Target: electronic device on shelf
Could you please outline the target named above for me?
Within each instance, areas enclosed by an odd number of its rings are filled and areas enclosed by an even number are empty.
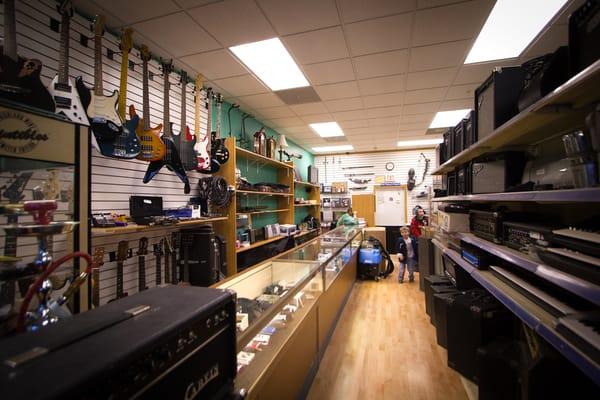
[[[592,255],[596,257],[600,257],[600,233],[597,231],[588,231],[570,227],[571,228],[552,230],[553,235],[552,242],[555,245],[566,247],[573,250]]]
[[[475,267],[479,269],[486,269],[490,265],[491,257],[487,252],[483,250],[478,247],[465,242],[461,240],[461,246],[460,251],[461,257]]]
[[[196,287],[168,286],[150,289],[99,308],[80,314],[59,324],[47,327],[41,332],[33,332],[6,339],[0,351],[0,381],[4,397],[16,399],[97,398],[222,398],[224,394],[232,391],[236,370],[236,319],[235,294],[230,291]],[[31,383],[34,376],[36,384]]]
[[[576,345],[584,354],[588,355],[591,359],[596,360],[600,359],[600,310],[584,312],[559,317],[558,324],[556,328],[558,332]]]
[[[458,265],[447,255],[443,255],[442,260],[445,274],[456,288],[459,290],[466,290],[479,287],[477,283],[465,269]]]
[[[518,67],[507,67],[495,68],[492,73],[480,87],[475,90],[475,122],[476,142],[487,137],[499,127],[518,113],[517,101],[524,83],[525,74],[522,68]]]
[[[453,154],[456,155],[463,151],[465,147],[465,130],[466,120],[462,119],[454,128],[452,132],[454,137],[453,140]]]
[[[594,257],[586,256],[581,253],[566,249],[546,248],[536,247],[537,254],[543,263],[556,268],[568,274],[570,274],[600,286],[600,260]]]
[[[139,225],[147,225],[156,223],[155,217],[163,215],[163,201],[162,197],[156,196],[130,196],[129,202],[130,216],[135,223]]]
[[[452,171],[447,174],[447,192],[448,196],[452,196],[457,194],[457,180],[456,171]]]
[[[503,214],[498,211],[469,210],[470,231],[477,236],[496,243],[502,243],[502,230]]]
[[[454,131],[453,133],[454,127],[450,127],[443,135],[443,142],[445,153],[444,159],[446,161],[453,157],[455,155],[454,152]]]
[[[471,190],[473,194],[496,193],[506,192],[513,187],[521,183],[523,171],[526,161],[525,154],[521,152],[503,152],[483,156],[478,158],[472,162],[471,169]]]
[[[468,163],[461,166],[456,169],[456,195],[467,195],[472,193],[472,163]]]
[[[469,232],[469,208],[458,204],[442,204],[438,206],[438,224],[443,231],[448,232]]]
[[[110,227],[114,227],[117,225],[116,224],[112,215],[113,214],[105,213],[94,213],[96,214],[92,214],[92,223],[94,227],[105,228]]]
[[[549,246],[553,236],[552,231],[553,227],[545,225],[519,222],[509,222],[507,221],[503,223],[503,241],[505,245],[516,250],[527,252],[534,245],[545,247]]]
[[[573,76],[596,61],[600,58],[600,51],[597,46],[600,40],[600,24],[598,24],[598,20],[600,13],[600,3],[596,0],[587,0],[584,4],[572,13],[569,18],[569,36],[568,40],[569,48],[569,54],[570,72]]]

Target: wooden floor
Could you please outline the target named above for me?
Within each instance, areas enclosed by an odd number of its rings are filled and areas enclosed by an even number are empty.
[[[413,399],[436,400],[469,399],[461,382],[460,375],[446,366],[446,350],[436,344],[435,330],[425,312],[424,295],[419,289],[418,276],[414,283],[397,283],[397,268],[393,275],[377,283],[370,281],[356,283],[330,342],[308,395],[310,400],[335,399]]]

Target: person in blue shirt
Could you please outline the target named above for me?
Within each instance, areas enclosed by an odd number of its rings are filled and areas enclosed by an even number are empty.
[[[336,225],[337,227],[342,226],[349,226],[358,225],[358,220],[353,215],[353,211],[351,207],[349,207],[346,213],[341,216],[338,220]]]
[[[408,269],[408,274],[409,282],[414,282],[414,271],[418,261],[418,246],[416,238],[410,235],[410,231],[408,227],[404,226],[400,229],[401,236],[398,240],[397,247],[400,264],[398,281],[403,284],[405,269]]]

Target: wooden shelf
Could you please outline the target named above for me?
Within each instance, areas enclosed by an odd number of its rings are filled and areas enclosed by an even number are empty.
[[[293,166],[284,162],[278,161],[247,150],[236,146],[236,153],[238,157],[242,157],[252,161],[260,163],[264,165],[271,165],[280,168],[292,169]],[[236,161],[239,163],[239,160]]]
[[[256,242],[247,246],[236,249],[236,253],[240,253],[249,250],[268,244],[282,239],[286,238],[286,236],[277,236],[272,238]]]
[[[577,202],[596,202],[600,201],[600,188],[583,188],[581,189],[555,190],[541,191],[514,192],[483,194],[450,196],[437,198],[433,198],[431,202],[457,202],[461,201],[476,202],[486,202],[490,201],[505,202],[527,202],[550,203]]]
[[[249,212],[236,212],[236,215],[251,214],[262,214],[273,213],[286,212],[290,210],[288,209],[271,209],[269,210],[265,210]]]
[[[486,153],[521,146],[530,145],[564,131],[582,125],[586,115],[593,109],[595,103],[600,100],[600,60],[597,61],[546,96],[518,114],[498,128],[492,134],[459,153],[430,173],[434,175],[440,175],[451,171],[462,164]]]
[[[311,206],[320,207],[320,204],[294,204],[295,207],[307,207]]]
[[[275,196],[279,196],[290,197],[294,195],[290,193],[269,192],[250,191],[242,190],[236,190],[235,192],[240,194],[249,195],[256,195]]]
[[[294,180],[294,184],[300,186],[304,186],[316,188],[320,188],[320,185],[318,184],[314,184],[307,182],[300,181]]]
[[[99,228],[95,227],[91,229],[92,234],[96,235],[121,234],[132,233],[153,230],[188,227],[197,226],[213,222],[228,220],[228,217],[218,217],[216,218],[209,218],[197,220],[181,221],[175,224],[157,225],[144,225],[130,224],[126,226],[120,227]]]

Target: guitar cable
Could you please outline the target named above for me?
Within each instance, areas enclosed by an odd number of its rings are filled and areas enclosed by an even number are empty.
[[[232,199],[232,191],[230,191],[227,181],[221,177],[207,177],[199,179],[199,196],[205,199],[209,199],[214,206],[219,207],[227,207]]]

